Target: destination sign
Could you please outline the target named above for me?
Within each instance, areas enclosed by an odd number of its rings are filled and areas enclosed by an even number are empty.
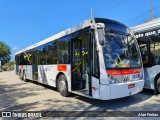
[[[140,38],[141,37],[155,35],[160,34],[160,29],[156,30],[154,30],[150,31],[137,34],[135,34],[136,38]]]

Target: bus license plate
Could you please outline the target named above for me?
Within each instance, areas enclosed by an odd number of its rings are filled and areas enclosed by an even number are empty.
[[[128,87],[128,89],[136,87],[135,86],[135,84],[129,84]]]
[[[135,79],[139,78],[139,74],[136,74],[131,76],[133,77],[131,78]]]

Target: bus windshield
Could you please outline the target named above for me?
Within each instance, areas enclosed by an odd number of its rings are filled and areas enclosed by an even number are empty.
[[[113,32],[109,31],[111,32],[106,32],[106,43],[104,47],[103,48],[104,57],[105,59],[106,69],[117,68],[136,68],[141,67],[141,61],[138,46],[137,48],[137,43],[135,39],[129,34],[125,35],[127,34],[111,31]]]

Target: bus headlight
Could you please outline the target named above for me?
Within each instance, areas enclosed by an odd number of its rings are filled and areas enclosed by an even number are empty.
[[[140,80],[143,79],[143,74],[132,74],[134,75],[130,75],[130,81]]]
[[[109,83],[111,84],[115,84],[119,82],[113,77],[109,77]]]

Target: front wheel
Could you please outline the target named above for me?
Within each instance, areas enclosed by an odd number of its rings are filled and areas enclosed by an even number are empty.
[[[58,79],[58,90],[61,95],[65,97],[69,96],[71,94],[68,92],[68,88],[67,79],[65,75],[60,75],[60,77]]]
[[[155,90],[154,91],[155,95],[159,94],[160,92],[160,77],[156,80],[155,85]]]

